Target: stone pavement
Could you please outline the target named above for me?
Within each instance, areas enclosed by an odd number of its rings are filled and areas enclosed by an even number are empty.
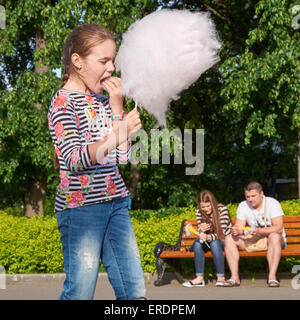
[[[300,281],[292,282],[292,274],[279,274],[280,284],[280,288],[268,288],[266,285],[266,275],[256,275],[255,280],[248,278],[242,278],[241,286],[236,288],[215,288],[215,280],[208,282],[204,288],[186,288],[179,284],[175,277],[171,272],[164,275],[164,284],[159,287],[154,287],[153,282],[157,277],[157,275],[145,274],[145,279],[148,300],[231,300],[300,300]],[[5,290],[3,287],[3,280],[0,288],[0,300],[57,300],[60,293],[65,276],[64,274],[18,274],[14,275],[5,275]],[[115,298],[113,290],[109,283],[106,273],[99,273],[99,275],[94,300],[114,300]]]

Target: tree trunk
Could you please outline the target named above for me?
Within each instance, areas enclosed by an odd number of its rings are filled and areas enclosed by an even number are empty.
[[[25,197],[24,210],[24,216],[29,217],[40,215],[44,215],[44,209],[46,197],[47,177],[43,176],[42,178],[35,178],[29,181],[28,192]],[[36,35],[36,51],[41,50],[46,48],[46,40],[43,36],[43,32],[39,30]],[[35,72],[41,74],[49,70],[49,66],[43,64],[40,58],[35,67]],[[41,109],[41,104],[37,101],[34,106],[38,109]]]
[[[42,179],[38,179],[36,178],[30,181],[28,187],[28,192],[26,195],[25,199],[24,212],[24,216],[29,217],[43,215],[44,213],[44,209],[46,196],[47,178],[45,175]]]
[[[136,196],[137,192],[137,187],[140,176],[139,171],[137,167],[137,164],[132,164],[131,162],[130,173],[130,179],[129,190],[131,197],[131,198],[133,201]]]

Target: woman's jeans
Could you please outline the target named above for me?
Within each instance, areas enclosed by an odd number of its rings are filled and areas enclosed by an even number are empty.
[[[93,299],[98,276],[100,258],[107,272],[109,280],[114,290],[117,299],[142,299],[146,296],[143,271],[141,266],[140,257],[136,241],[134,232],[128,210],[129,197],[119,199],[65,210],[57,213],[57,220],[60,233],[64,259],[64,265],[66,277],[63,287],[63,291],[58,299],[63,300],[84,300]]]
[[[217,273],[217,277],[223,277],[224,275],[224,258],[223,254],[224,244],[222,241],[218,240],[214,240],[210,242],[209,242],[211,253],[212,251],[213,259]],[[201,243],[199,238],[194,241],[190,251],[194,251],[194,256],[195,270],[196,276],[203,276],[204,274],[205,257],[203,248],[203,244]]]

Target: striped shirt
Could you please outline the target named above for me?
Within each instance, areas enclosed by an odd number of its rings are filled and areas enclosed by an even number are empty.
[[[105,95],[87,94],[61,89],[54,95],[49,108],[48,117],[48,124],[55,151],[58,157],[60,168],[60,183],[57,188],[57,192],[54,211],[57,212],[69,208],[92,204],[128,196],[129,193],[117,167],[117,163],[126,164],[129,156],[129,150],[124,150],[114,149],[110,153],[95,164],[92,165],[88,149],[88,145],[97,141],[102,140],[112,132],[111,110],[109,104],[109,100]]]
[[[231,232],[232,225],[231,221],[227,207],[221,204],[218,204],[219,219],[221,227],[223,231],[224,236],[229,235]],[[196,212],[196,215],[198,227],[198,232],[201,233],[200,223],[202,223],[202,216],[200,211],[199,208]],[[211,240],[216,240],[217,238],[217,234],[215,233],[209,233],[210,237],[211,235]],[[212,213],[209,217],[212,223]]]

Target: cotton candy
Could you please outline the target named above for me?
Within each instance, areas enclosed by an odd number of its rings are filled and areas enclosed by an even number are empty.
[[[187,10],[177,10],[163,9],[150,14],[132,24],[122,37],[122,42],[115,60],[116,70],[122,73],[122,94],[126,97],[133,99],[137,105],[145,109],[156,117],[160,125],[166,126],[166,113],[171,101],[179,98],[182,91],[186,89],[198,79],[202,73],[219,61],[219,53],[221,44],[213,22],[208,12],[191,12]]]

